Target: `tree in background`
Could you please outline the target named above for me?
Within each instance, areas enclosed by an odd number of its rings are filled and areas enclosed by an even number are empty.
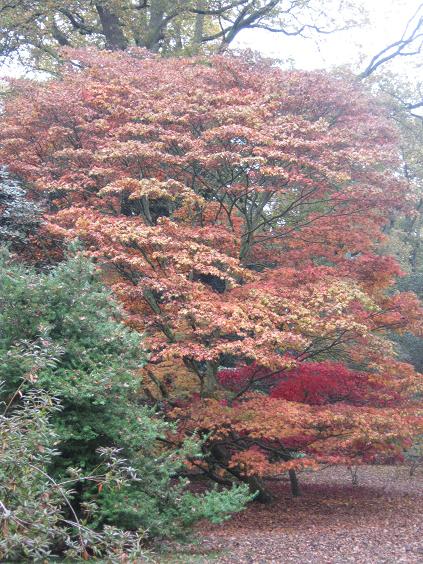
[[[364,79],[367,78],[377,71],[384,67],[392,61],[401,59],[406,60],[411,58],[415,61],[422,53],[423,41],[423,3],[420,2],[406,23],[402,35],[397,40],[386,46],[372,57],[367,66],[359,76]],[[423,100],[406,104],[410,110],[423,106]]]
[[[166,54],[184,51],[193,52],[203,48],[223,51],[243,29],[264,29],[289,36],[306,34],[310,32],[327,33],[352,25],[354,19],[358,17],[359,9],[354,8],[354,3],[333,1],[318,2],[313,0],[300,1],[292,0],[146,0],[135,1],[125,0],[100,0],[96,2],[52,0],[27,0],[11,1],[1,0],[0,5],[1,26],[0,31],[0,54],[7,58],[17,54],[26,62],[32,61],[36,67],[48,68],[48,61],[60,59],[59,47],[69,47],[94,46],[114,50],[124,50],[131,46],[145,47],[149,50]],[[338,9],[341,5],[347,16],[340,21]]]
[[[371,58],[366,68],[359,74],[359,78],[363,80],[370,79],[370,83],[379,83],[382,92],[388,96],[388,105],[394,106],[393,116],[396,121],[401,114],[403,120],[408,120],[403,114],[408,113],[410,117],[422,121],[423,95],[422,82],[418,79],[421,75],[423,48],[423,3],[416,4],[416,10],[411,13],[400,37],[385,47]],[[413,77],[413,86],[403,84],[396,74],[392,73],[393,64],[400,62],[407,63],[406,76]],[[405,134],[405,137],[410,141],[409,135]],[[408,149],[411,150],[411,146],[408,142]],[[405,129],[401,128],[404,134]],[[418,145],[413,148],[417,149]]]
[[[380,106],[352,79],[337,79],[325,73],[285,72],[267,63],[220,56],[209,59],[161,59],[136,50],[131,54],[71,51],[72,63],[60,80],[41,84],[26,81],[17,86],[18,93],[8,101],[2,125],[2,159],[50,203],[47,221],[38,236],[48,248],[56,247],[60,256],[61,241],[80,237],[126,309],[128,325],[145,334],[150,355],[145,371],[151,382],[150,392],[163,402],[169,416],[177,418],[181,437],[199,430],[207,436],[203,459],[192,462],[218,481],[247,480],[254,489],[262,489],[260,477],[317,464],[398,458],[420,425],[412,399],[422,382],[410,366],[395,359],[387,331],[421,331],[421,309],[414,295],[389,291],[399,271],[394,260],[379,253],[384,229],[393,211],[408,211],[408,185],[399,180],[395,135]],[[302,363],[329,359],[342,361],[350,377],[367,378],[366,393],[373,397],[375,386],[387,401],[383,403],[338,401],[311,406],[258,389],[254,379],[234,394],[218,381],[219,366],[236,368],[257,364],[264,379],[281,372],[294,376],[293,370]],[[158,377],[155,368],[167,361],[185,368],[183,381]]]
[[[390,72],[386,71],[370,78],[372,87],[389,110],[390,117],[395,124],[399,133],[399,145],[402,174],[408,185],[409,208],[406,214],[402,213],[392,214],[389,221],[384,230],[388,237],[385,250],[395,256],[405,274],[397,282],[397,288],[403,291],[412,291],[423,300],[423,155],[422,151],[423,141],[423,119],[410,108],[409,100],[415,100],[422,96],[418,85],[411,85],[404,80],[396,77]],[[423,367],[423,341],[421,337],[408,333],[393,338],[400,344],[402,358],[413,363],[417,370],[422,371]]]

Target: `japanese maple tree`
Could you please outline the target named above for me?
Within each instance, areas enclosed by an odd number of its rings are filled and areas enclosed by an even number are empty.
[[[207,59],[161,59],[140,50],[124,53],[68,51],[70,63],[60,80],[15,83],[15,93],[7,102],[1,130],[2,160],[31,186],[33,198],[44,200],[48,211],[33,252],[57,251],[66,240],[79,237],[126,308],[128,324],[146,334],[151,357],[146,372],[152,383],[148,393],[168,402],[183,434],[198,429],[208,432],[207,453],[197,464],[216,480],[247,479],[256,489],[262,476],[326,462],[381,460],[398,456],[421,424],[412,400],[422,381],[409,365],[398,362],[384,331],[420,331],[421,308],[414,295],[388,291],[400,271],[394,260],[377,252],[387,218],[395,210],[406,211],[409,201],[406,184],[399,181],[395,135],[379,106],[352,78],[336,78],[325,72],[284,71],[267,61],[218,56]],[[166,362],[185,370],[186,379],[173,379],[171,369],[163,379],[156,368]],[[242,368],[246,374],[231,383],[231,374],[218,375],[219,367]],[[304,389],[320,400],[305,401]],[[328,358],[338,360],[336,365],[320,363]]]

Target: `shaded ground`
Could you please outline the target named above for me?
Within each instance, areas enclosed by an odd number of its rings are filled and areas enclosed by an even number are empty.
[[[223,525],[203,527],[200,532],[201,543],[189,554],[185,553],[174,557],[173,562],[254,563],[295,563],[308,564],[331,563],[335,564],[356,563],[364,564],[397,563],[423,563],[423,470],[417,471],[415,476],[410,477],[407,468],[384,467],[361,467],[358,472],[358,486],[352,486],[350,473],[344,468],[329,468],[313,474],[302,475],[303,494],[302,498],[291,498],[288,483],[275,483],[271,486],[276,500],[270,505],[252,504],[249,509]]]

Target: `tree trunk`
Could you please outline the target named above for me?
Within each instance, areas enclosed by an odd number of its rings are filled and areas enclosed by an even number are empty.
[[[149,202],[147,197],[146,196],[142,196],[141,201],[142,213],[144,218],[146,222],[149,226],[153,226],[154,224],[153,220],[151,215]]]
[[[262,478],[255,476],[245,477],[247,476],[241,474],[236,468],[229,468],[228,465],[229,458],[228,453],[221,445],[214,444],[210,449],[213,456],[228,472],[244,483],[248,484],[251,493],[256,494],[255,501],[262,503],[268,503],[272,501],[272,496],[266,489]]]
[[[105,36],[106,44],[106,49],[111,50],[125,50],[128,46],[128,41],[123,33],[121,23],[117,15],[111,11],[107,7],[102,4],[96,3],[95,6],[100,19],[101,25]]]
[[[158,52],[160,48],[160,43],[164,36],[164,29],[165,25],[164,21],[165,11],[165,5],[163,0],[151,0],[150,5],[150,19],[149,17],[148,27],[145,39],[145,47],[151,51]]]
[[[215,362],[208,361],[207,364],[206,369],[204,373],[202,385],[202,397],[211,397],[215,392],[218,384],[217,377],[217,372],[218,366]]]
[[[257,477],[251,477],[246,480],[252,493],[257,493],[255,500],[260,503],[270,503],[273,498],[269,491],[266,490],[264,483],[262,479]]]
[[[67,37],[66,36],[59,28],[56,24],[57,23],[53,22],[52,29],[52,34],[54,38],[58,42],[60,46],[64,47],[65,46],[70,46],[71,44]]]
[[[200,394],[202,398],[213,397],[218,386],[217,374],[218,366],[217,362],[209,361],[202,363],[192,359],[184,359],[183,362],[187,368],[195,373],[199,379],[200,383]]]
[[[180,51],[183,47],[182,36],[182,32],[180,22],[176,21],[175,23],[174,21],[175,42],[175,48]]]
[[[288,472],[290,481],[291,488],[291,492],[294,497],[298,497],[301,496],[301,492],[299,484],[298,478],[294,469],[290,469]]]
[[[193,41],[194,45],[201,45],[203,37],[204,26],[204,22],[205,18],[204,14],[197,13],[195,19],[195,24]],[[196,6],[197,9],[204,9],[205,5],[204,0],[198,0]]]

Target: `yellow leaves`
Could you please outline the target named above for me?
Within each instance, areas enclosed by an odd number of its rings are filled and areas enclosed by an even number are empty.
[[[316,288],[309,301],[309,305],[320,309],[327,310],[331,313],[340,314],[354,301],[358,301],[368,308],[373,308],[377,307],[371,298],[352,281],[345,281],[341,279],[339,280],[333,280],[324,285]]]
[[[132,193],[139,188],[140,181],[130,177],[125,177],[110,183],[99,191],[99,196],[104,196],[110,194],[118,194],[124,192],[128,192]]]
[[[153,178],[149,179],[143,179],[139,180],[132,190],[129,199],[133,200],[145,197],[152,201],[163,198],[172,201],[179,199],[186,205],[194,206],[195,204],[200,205],[204,204],[204,199],[189,188],[180,182],[172,179],[163,181]]]
[[[163,399],[162,389],[166,390],[166,397],[173,398],[180,398],[188,397],[194,393],[198,388],[198,377],[183,364],[183,362],[177,359],[172,359],[169,361],[164,361],[156,365],[149,365],[142,369],[143,381],[144,385],[148,388],[152,396],[158,399]]]
[[[79,148],[67,147],[60,150],[56,150],[52,155],[53,158],[58,160],[78,162],[89,163],[92,161],[93,157],[92,151],[85,149]]]
[[[161,158],[165,161],[170,159],[162,151],[165,147],[164,143],[158,142],[143,143],[133,140],[122,142],[114,141],[113,145],[100,149],[97,153],[97,159],[101,162],[118,164],[124,162],[145,160]]]
[[[35,182],[35,188],[40,191],[46,192],[55,193],[59,191],[68,192],[68,193],[77,192],[81,190],[80,186],[76,184],[72,184],[61,182],[60,183],[56,182]]]

